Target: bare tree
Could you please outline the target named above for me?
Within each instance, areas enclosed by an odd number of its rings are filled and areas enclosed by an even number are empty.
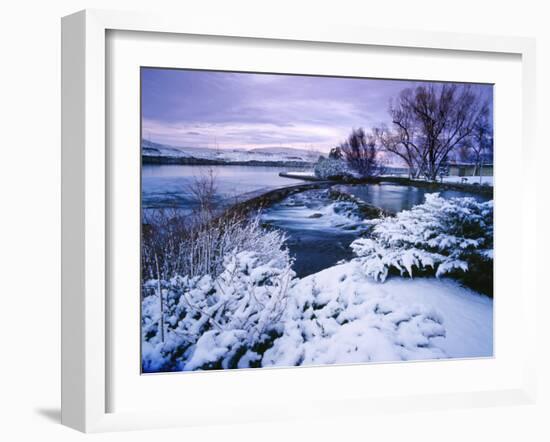
[[[454,149],[466,143],[473,132],[475,123],[484,107],[479,97],[474,93],[469,85],[445,84],[441,85],[429,84],[403,90],[394,104],[390,104],[390,112],[394,129],[391,136],[387,135],[385,149],[401,157],[408,165],[413,176],[424,175],[427,179],[435,181],[450,152]]]
[[[357,172],[360,176],[365,178],[379,175],[382,170],[379,155],[379,149],[376,136],[372,133],[366,134],[362,128],[354,129],[346,141],[338,146],[343,157],[350,167]]]
[[[455,158],[458,161],[465,162],[470,160],[471,158],[470,144],[463,144],[456,149],[456,153]]]
[[[409,178],[416,178],[421,170],[421,156],[418,148],[411,140],[415,138],[409,135],[409,131],[402,130],[400,127],[393,131],[392,131],[385,125],[378,128],[374,128],[373,132],[377,138],[383,150],[399,157],[404,161],[408,168],[409,172]]]
[[[207,171],[193,177],[193,181],[188,185],[186,190],[194,200],[196,204],[195,212],[204,216],[207,220],[213,217],[215,209],[216,196],[218,192],[218,188],[216,182],[216,175],[213,169],[211,167]]]
[[[471,142],[468,146],[472,154],[475,165],[474,176],[477,172],[479,175],[480,185],[482,181],[482,172],[484,156],[492,153],[493,147],[492,127],[490,121],[490,114],[488,105],[485,104],[475,122],[471,138]]]

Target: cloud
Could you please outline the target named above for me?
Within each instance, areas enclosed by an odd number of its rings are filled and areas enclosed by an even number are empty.
[[[274,146],[299,147],[314,146],[320,149],[326,150],[345,137],[349,131],[348,126],[304,124],[294,124],[281,129],[280,125],[258,122],[242,123],[202,124],[200,132],[188,130],[195,125],[184,122],[170,123],[157,120],[145,119],[142,124],[143,133],[153,140],[182,147],[205,147],[234,148],[248,148]]]
[[[179,146],[203,147],[216,145],[222,148],[242,148],[278,145],[299,147],[312,146],[322,149],[328,149],[344,139],[352,128],[363,127],[367,129],[382,123],[389,123],[388,108],[389,100],[406,87],[414,86],[415,82],[406,81],[361,79],[284,75],[153,69],[142,69],[142,121],[143,133],[154,141]]]

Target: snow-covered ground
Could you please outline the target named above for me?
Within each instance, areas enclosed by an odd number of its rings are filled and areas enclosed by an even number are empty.
[[[302,279],[293,289],[284,320],[284,333],[264,355],[263,366],[376,362],[441,358],[486,357],[493,355],[493,304],[491,299],[463,287],[451,280],[430,278],[411,279],[395,277],[382,284],[374,282],[361,275],[356,262],[347,262]]]
[[[480,176],[444,176],[442,179],[444,183],[463,184],[473,184],[480,185]],[[481,179],[481,185],[488,186],[493,186],[493,180],[494,182],[493,176],[482,176]],[[424,178],[418,178],[417,181],[424,181],[422,182],[428,181]],[[441,182],[441,178],[438,178],[437,182]]]
[[[443,181],[447,183],[480,184],[480,176],[467,176],[463,177],[457,176],[447,176],[443,178]],[[482,176],[481,179],[481,184],[484,185],[493,186],[493,176]]]
[[[183,278],[184,283],[191,283],[192,289],[177,300],[172,292],[168,293],[168,305],[176,309],[166,318],[175,328],[167,330],[165,343],[160,343],[156,325],[158,318],[158,297],[154,294],[143,299],[143,334],[151,337],[141,343],[145,371],[184,371],[211,368],[248,368],[252,362],[262,367],[287,367],[291,366],[406,361],[457,358],[491,357],[493,353],[493,303],[491,299],[470,290],[449,279],[424,278],[414,279],[395,277],[383,283],[374,282],[362,274],[355,260],[337,265],[296,281],[285,298],[271,301],[267,291],[281,294],[280,287],[288,282],[288,273],[279,273],[287,280],[249,292],[252,280],[273,269],[272,264],[236,274],[230,264],[220,282],[213,282],[208,276],[194,282]],[[261,343],[263,316],[277,322],[280,335],[263,354],[255,351],[255,343]],[[177,320],[177,311],[193,303],[193,297],[204,304],[193,309],[199,313],[208,312],[203,318],[187,317]],[[256,257],[245,251],[233,263],[245,270]],[[225,288],[216,295],[226,299],[215,299],[210,307],[201,292],[210,292],[220,284]],[[223,321],[215,328],[203,330],[207,316]],[[259,323],[250,322],[250,331],[242,323],[252,309],[254,313],[250,318],[259,318]],[[230,315],[218,313],[221,304],[225,310],[233,305],[235,311]],[[184,340],[198,332],[195,338],[178,350]],[[151,280],[151,287],[157,284]]]
[[[315,175],[313,170],[309,171],[293,171],[285,172],[286,177],[306,178],[315,178]]]
[[[471,184],[480,184],[480,176],[469,176],[465,177],[455,176],[447,176],[443,178],[443,182],[446,183]],[[287,172],[286,176],[290,177],[301,178],[315,178],[315,174],[314,171],[299,171],[297,172],[293,171],[291,172]],[[481,185],[488,186],[493,186],[493,176],[482,176],[481,179]],[[408,174],[386,174],[379,176],[382,178],[392,178],[397,177],[408,178]],[[425,179],[420,179],[417,181],[425,181]],[[438,182],[442,182],[439,179]]]
[[[456,358],[489,357],[493,356],[493,299],[460,285],[461,272],[477,272],[475,288],[492,295],[493,201],[479,202],[472,198],[444,198],[437,194],[426,195],[424,203],[390,217],[362,220],[352,202],[328,199],[325,204],[326,191],[312,190],[292,196],[242,228],[228,226],[225,234],[208,241],[222,241],[222,246],[208,246],[205,250],[223,250],[222,258],[214,271],[200,271],[193,277],[177,275],[169,280],[148,280],[144,286],[142,309],[142,357],[145,372],[381,362]],[[341,231],[366,229],[367,236],[353,240],[350,247],[354,255],[297,277],[286,241],[296,241],[297,248],[306,248],[308,244],[291,229],[262,229],[265,222],[281,227],[287,220],[301,231],[314,230],[339,239]],[[336,247],[337,241],[330,241],[330,247]],[[162,313],[165,325],[159,321]]]

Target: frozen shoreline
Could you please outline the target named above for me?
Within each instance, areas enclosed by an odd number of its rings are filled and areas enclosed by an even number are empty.
[[[356,363],[475,357],[491,357],[493,353],[493,300],[468,289],[449,279],[423,278],[412,279],[400,277],[391,278],[384,283],[373,282],[359,273],[354,262],[346,262],[301,279],[292,291],[292,300],[285,322],[285,329],[282,336],[275,341],[273,348],[267,351],[263,360],[263,366],[308,365],[339,363]],[[300,312],[305,304],[311,311]],[[315,310],[315,304],[322,307]]]
[[[189,278],[187,269],[168,280],[146,281],[142,307],[142,346],[143,364],[145,372],[337,364],[493,357],[493,300],[444,276],[457,269],[466,272],[470,269],[489,275],[491,290],[485,291],[477,276],[467,281],[452,275],[484,293],[492,294],[491,268],[492,262],[492,201],[478,202],[473,198],[444,198],[436,194],[425,194],[425,202],[391,216],[369,220],[359,215],[348,200],[326,198],[327,189],[310,189],[309,193],[292,194],[276,208],[266,212],[264,220],[277,229],[264,229],[258,214],[253,225],[244,218],[241,228],[229,228],[221,243],[206,244],[208,250],[224,250],[223,261],[215,262],[214,270],[202,271]],[[290,237],[298,251],[319,250],[324,260],[322,266],[296,277],[290,250],[283,245]],[[354,255],[342,257],[328,256],[336,244],[323,244],[326,235],[349,231],[358,233],[367,227],[369,237],[359,237],[348,246]],[[325,232],[307,243],[305,234],[295,234],[308,231]]]

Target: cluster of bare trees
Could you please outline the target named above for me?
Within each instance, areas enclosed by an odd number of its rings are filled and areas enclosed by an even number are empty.
[[[382,169],[377,140],[374,133],[367,133],[361,128],[352,130],[347,140],[331,151],[330,158],[343,158],[351,169],[363,177],[370,177],[382,174]]]
[[[430,180],[436,180],[442,169],[449,159],[450,153],[460,148],[478,152],[479,160],[485,150],[492,147],[490,118],[488,103],[475,93],[470,85],[445,84],[441,85],[429,84],[403,90],[395,102],[391,103],[390,108],[392,128],[384,127],[375,130],[379,141],[384,150],[400,157],[408,166],[411,177],[423,176]]]
[[[385,150],[398,156],[405,161],[413,177],[424,176],[430,180],[436,180],[439,173],[448,160],[451,152],[464,147],[481,151],[488,147],[486,141],[491,129],[489,122],[489,108],[487,102],[482,100],[469,85],[444,84],[440,85],[429,84],[403,90],[396,101],[390,105],[390,113],[392,121],[392,128],[383,127],[376,130],[381,145]],[[479,139],[476,129],[482,130]]]
[[[463,158],[472,160],[476,166],[475,173],[479,175],[481,181],[482,169],[486,157],[492,157],[493,149],[493,134],[489,110],[487,106],[483,108],[483,109],[474,125],[473,132],[470,143],[464,145],[464,151]]]
[[[410,178],[424,177],[429,180],[436,180],[453,154],[459,151],[481,168],[484,157],[492,151],[492,129],[489,104],[468,85],[446,84],[426,84],[411,88],[404,89],[397,98],[390,103],[389,111],[391,119],[391,126],[384,125],[373,128],[368,134],[362,129],[353,130],[347,141],[332,150],[331,157],[344,159],[352,169],[356,170],[360,175],[366,177],[378,174],[383,170],[382,164],[388,153],[397,156],[408,166]]]

